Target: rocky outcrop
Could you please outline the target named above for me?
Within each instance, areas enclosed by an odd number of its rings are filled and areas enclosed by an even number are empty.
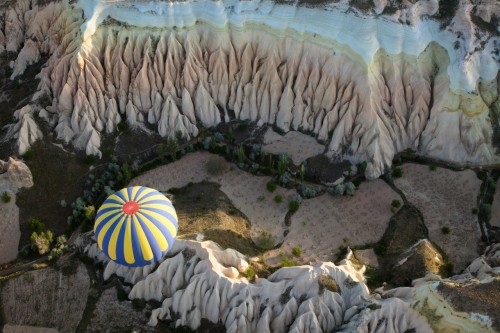
[[[113,131],[122,119],[132,127],[146,131],[154,130],[164,137],[180,132],[185,137],[196,136],[201,126],[208,127],[234,118],[276,125],[285,131],[300,130],[314,133],[317,139],[325,142],[330,156],[340,156],[353,162],[368,161],[367,177],[377,177],[390,164],[395,153],[406,148],[412,148],[424,154],[452,161],[486,164],[498,159],[492,146],[493,131],[498,125],[490,115],[498,105],[497,82],[498,63],[494,51],[499,39],[471,24],[473,12],[484,20],[494,20],[498,15],[498,6],[489,7],[485,1],[470,4],[467,0],[462,1],[448,30],[440,31],[438,23],[420,20],[422,16],[440,14],[438,1],[413,4],[406,1],[400,4],[395,14],[382,19],[369,15],[372,9],[379,14],[389,3],[383,1],[357,15],[344,11],[342,5],[328,5],[321,9],[269,3],[220,1],[208,3],[195,1],[153,4],[129,2],[80,1],[70,5],[62,1],[39,8],[34,0],[20,0],[12,7],[4,11],[6,25],[1,29],[3,49],[19,53],[13,67],[13,79],[44,53],[51,56],[40,74],[39,92],[33,98],[48,95],[53,103],[47,110],[59,116],[55,128],[58,138],[90,154],[100,155],[100,133]],[[37,137],[29,117],[24,116],[18,138],[20,152]],[[402,26],[399,19],[410,24]]]
[[[155,326],[159,320],[173,320],[176,326],[187,325],[194,329],[199,327],[203,318],[215,323],[221,322],[229,332],[328,332],[334,329],[347,332],[358,330],[365,332],[375,332],[381,327],[377,323],[382,317],[386,318],[384,326],[386,332],[400,332],[413,329],[417,332],[431,332],[425,319],[403,302],[396,299],[379,300],[370,298],[361,270],[357,271],[347,258],[337,266],[332,263],[323,263],[312,266],[300,266],[280,269],[266,279],[257,277],[254,283],[250,283],[242,273],[249,267],[244,256],[233,250],[222,250],[214,243],[177,240],[172,249],[160,263],[146,267],[140,271],[136,268],[120,267],[112,262],[106,263],[105,276],[115,274],[134,284],[128,298],[162,301],[162,306],[152,311],[149,324]],[[79,243],[92,258],[106,262],[92,239]]]
[[[21,188],[25,187],[26,188],[33,186],[33,180],[32,175],[29,169],[26,164],[21,161],[11,158],[6,162],[0,160],[0,191],[9,191],[13,193],[17,192]]]
[[[33,180],[32,175],[28,167],[21,161],[10,158],[5,162],[0,160],[0,196],[2,196],[0,203],[0,234],[0,264],[12,261],[17,258],[19,242],[21,234],[19,224],[19,209],[15,202],[15,195],[20,188],[33,186]]]
[[[441,279],[438,275],[430,274],[423,278],[413,281],[413,286],[393,289],[382,293],[384,298],[397,297],[408,303],[420,313],[425,316],[435,332],[494,332],[498,330],[500,321],[498,300],[496,296],[500,285],[500,244],[494,244],[487,248],[482,256],[473,261],[460,275],[456,275],[448,279]]]
[[[32,271],[6,281],[1,288],[1,306],[5,323],[11,325],[29,325],[55,328],[60,332],[75,332],[84,312],[90,285],[90,280],[85,267],[81,264],[75,264],[75,272],[58,271],[52,268],[48,268]]]

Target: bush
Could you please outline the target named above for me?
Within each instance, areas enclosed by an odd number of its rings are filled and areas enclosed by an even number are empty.
[[[45,224],[38,219],[32,218],[28,220],[28,226],[30,230],[30,231],[38,233],[40,233],[46,229]]]
[[[346,184],[345,185],[345,192],[347,195],[354,196],[355,190],[356,189],[355,185],[351,182],[350,182]]]
[[[237,149],[236,152],[238,163],[243,163],[245,156],[245,152],[244,147],[240,145]]]
[[[287,154],[284,153],[280,155],[280,157],[278,163],[277,171],[280,176],[284,174],[284,172],[285,172],[289,162],[289,158]]]
[[[301,255],[301,249],[298,247],[294,247],[292,250],[292,254],[297,257],[300,257]]]
[[[6,203],[10,202],[11,198],[8,192],[3,192],[2,196],[2,200],[5,204]]]
[[[296,265],[296,263],[291,259],[286,256],[283,256],[281,260],[282,267],[291,267]]]
[[[362,174],[364,174],[366,170],[368,165],[367,161],[363,161],[363,163],[362,161],[359,167],[359,170],[360,174],[364,175]]]
[[[450,232],[450,231],[449,227],[445,226],[441,228],[442,233],[445,234],[449,234]]]
[[[250,267],[246,270],[245,274],[248,280],[252,280],[255,276],[255,274],[256,274],[254,269]]]
[[[401,206],[401,202],[399,200],[396,199],[392,200],[391,205],[391,206],[395,208],[399,208]]]
[[[264,250],[268,250],[274,247],[274,239],[272,235],[268,232],[266,231],[262,231],[258,238],[256,240],[256,244],[259,248]]]
[[[67,203],[64,199],[60,201],[60,206],[62,207],[66,207],[67,205]]]
[[[471,209],[471,213],[474,215],[477,215],[478,213],[478,208],[475,207]]]
[[[274,197],[274,201],[279,204],[280,203],[282,203],[283,199],[281,195],[277,195]]]
[[[306,198],[312,198],[316,197],[319,191],[315,189],[307,187],[305,187],[301,189],[301,195]]]
[[[49,229],[46,233],[44,232],[39,233],[35,232],[32,233],[31,238],[30,238],[33,246],[37,249],[39,254],[42,255],[48,252],[49,252],[51,243],[53,242],[53,234]]]
[[[295,201],[290,201],[290,203],[288,205],[289,210],[293,213],[294,213],[299,210],[300,204],[299,202]]]
[[[403,173],[402,169],[400,167],[396,167],[392,172],[392,176],[395,178],[399,178],[402,177]]]
[[[223,135],[219,132],[215,132],[213,137],[215,141],[215,142],[219,143],[223,141],[224,139]]]
[[[85,217],[89,220],[92,220],[94,218],[96,211],[95,212],[95,207],[93,205],[89,205],[84,208],[85,213]]]
[[[343,196],[345,191],[345,187],[344,184],[339,184],[334,187],[330,188],[327,190],[330,194],[334,196],[339,197]]]
[[[275,180],[271,180],[267,182],[266,187],[268,191],[272,193],[273,192],[276,190],[277,186],[275,182],[273,181]]]
[[[484,221],[489,221],[491,217],[492,211],[492,209],[491,204],[483,204],[485,203],[481,204],[479,211],[479,218]]]
[[[435,164],[431,164],[430,166],[429,164],[429,169],[432,171],[436,171],[437,170],[437,166]]]
[[[207,171],[210,175],[217,176],[222,174],[225,170],[224,162],[225,161],[220,158],[215,157],[211,157],[207,163],[206,165]]]

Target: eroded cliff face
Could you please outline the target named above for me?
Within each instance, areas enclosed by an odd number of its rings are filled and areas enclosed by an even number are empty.
[[[203,318],[224,325],[228,332],[408,332],[444,332],[450,330],[461,332],[492,332],[499,326],[498,305],[494,296],[489,296],[498,289],[500,248],[498,244],[491,246],[460,275],[445,280],[431,273],[424,278],[413,281],[413,287],[403,287],[384,291],[382,287],[370,294],[363,275],[365,268],[352,263],[352,252],[337,265],[327,262],[279,269],[267,278],[257,278],[251,284],[243,274],[248,266],[247,257],[232,249],[221,250],[215,243],[177,240],[172,249],[159,263],[141,268],[132,268],[118,265],[104,256],[89,233],[79,240],[79,245],[87,255],[105,264],[103,278],[108,279],[115,274],[133,285],[128,298],[162,301],[161,306],[153,310],[148,325],[156,326],[159,320],[174,321],[176,326],[185,325],[195,329],[199,327]]]
[[[187,138],[196,136],[201,127],[208,127],[234,119],[249,120],[264,124],[274,124],[286,131],[295,130],[314,132],[325,145],[330,156],[339,156],[355,162],[369,161],[366,176],[378,177],[390,163],[395,153],[410,147],[424,154],[460,163],[489,164],[499,159],[492,142],[499,127],[498,76],[498,38],[467,24],[477,12],[491,21],[498,17],[498,6],[483,6],[462,1],[449,29],[442,31],[436,21],[421,21],[420,15],[431,15],[439,11],[437,2],[429,1],[428,7],[400,10],[394,16],[406,16],[410,25],[399,24],[394,18],[367,16],[346,11],[346,3],[315,8],[309,8],[255,1],[184,2],[180,3],[80,1],[71,5],[65,2],[51,3],[42,8],[33,1],[20,0],[11,9],[4,9],[5,22],[0,33],[0,49],[19,53],[13,65],[13,80],[44,53],[51,56],[39,75],[41,82],[33,101],[44,95],[51,97],[52,105],[43,110],[33,105],[31,113],[20,111],[16,114],[18,125],[10,128],[9,137],[17,137],[20,154],[38,137],[30,115],[37,112],[52,123],[59,138],[90,154],[100,155],[101,134],[114,132],[119,121],[126,120],[133,128],[157,131],[162,137],[171,136],[179,131]],[[376,12],[388,5],[376,2]]]

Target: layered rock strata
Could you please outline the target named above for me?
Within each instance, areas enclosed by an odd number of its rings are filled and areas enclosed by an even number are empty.
[[[498,38],[476,28],[470,18],[478,11],[484,19],[493,20],[499,15],[497,6],[461,3],[448,30],[441,30],[437,22],[422,19],[419,15],[432,15],[439,11],[437,0],[413,12],[402,10],[397,14],[411,16],[406,26],[388,16],[384,18],[346,11],[346,3],[310,8],[276,4],[268,1],[164,2],[115,2],[82,0],[76,3],[51,3],[41,8],[35,1],[21,0],[3,11],[4,24],[0,26],[0,49],[18,53],[13,66],[13,80],[44,53],[51,56],[39,74],[41,82],[34,99],[48,95],[53,104],[40,112],[45,116],[54,118],[57,137],[90,154],[100,155],[101,134],[113,132],[120,121],[126,120],[130,126],[147,131],[153,130],[166,137],[179,132],[186,138],[196,136],[201,128],[236,119],[276,125],[285,131],[294,130],[311,131],[325,144],[330,155],[349,159],[354,162],[369,161],[366,176],[377,177],[390,164],[395,153],[410,147],[423,154],[461,163],[488,164],[498,160],[492,139],[498,123]],[[38,135],[25,111],[18,111],[19,129],[10,133],[10,137],[21,136],[20,151]]]

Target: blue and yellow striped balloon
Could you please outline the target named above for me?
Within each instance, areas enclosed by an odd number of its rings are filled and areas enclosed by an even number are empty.
[[[176,212],[170,200],[156,190],[147,187],[136,186],[123,189],[114,193],[107,198],[97,212],[94,227],[95,237],[99,248],[112,260],[122,265],[134,267],[147,265],[157,261],[164,256],[173,243],[177,234],[178,224]]]

